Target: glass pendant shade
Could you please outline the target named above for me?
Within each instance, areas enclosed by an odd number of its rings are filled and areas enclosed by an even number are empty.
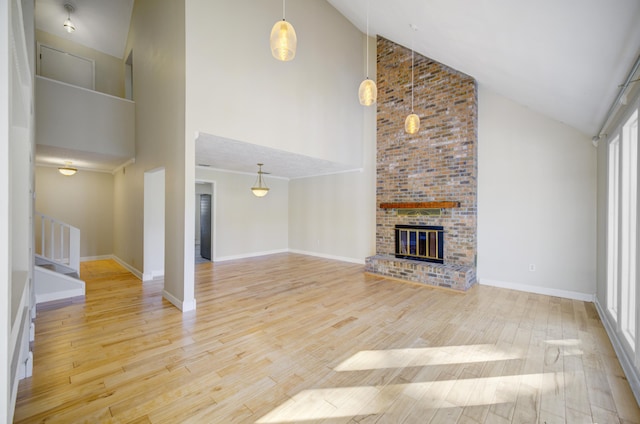
[[[251,189],[253,193],[256,197],[263,197],[267,195],[269,190],[268,188],[264,187],[265,188],[256,187],[252,187],[252,189]]]
[[[408,115],[405,121],[405,131],[409,134],[413,134],[417,133],[420,127],[420,119],[417,114],[411,113],[413,114]]]
[[[64,23],[63,25],[67,32],[70,33],[74,32],[76,30],[75,26],[71,20],[69,19],[67,19]]]
[[[258,165],[259,167],[258,176],[254,185],[251,189],[252,193],[257,197],[263,197],[267,195],[269,191],[269,189],[264,182],[262,176],[264,173],[261,168],[263,164],[259,163]]]
[[[297,39],[295,31],[292,25],[283,19],[284,20],[276,22],[272,29],[270,39],[270,43],[272,54],[276,59],[283,61],[289,61],[295,58],[297,43]]]
[[[68,16],[66,20],[64,21],[63,26],[66,30],[69,33],[73,33],[76,29],[75,25],[73,23],[70,18],[70,14],[74,11],[74,7],[73,6],[69,4],[65,4],[64,7],[67,12]]]
[[[364,106],[369,106],[377,102],[377,87],[374,81],[368,78],[365,78],[360,85],[358,94],[359,98],[360,104]]]
[[[77,171],[77,169],[75,168],[70,167],[66,166],[67,167],[62,167],[58,168],[58,170],[62,175],[66,176],[70,176],[74,175]]]

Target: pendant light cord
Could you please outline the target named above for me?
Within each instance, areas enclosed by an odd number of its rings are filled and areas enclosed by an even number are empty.
[[[283,0],[283,21],[286,20],[285,17],[285,4],[286,0]]]
[[[368,67],[369,61],[369,50],[368,46],[369,42],[368,43],[369,33],[369,6],[370,2],[371,1],[367,0],[367,4],[366,25],[366,72],[367,80],[369,77]]]
[[[412,114],[414,111],[414,51],[412,47],[412,64],[411,68],[412,74],[411,96],[411,100]]]

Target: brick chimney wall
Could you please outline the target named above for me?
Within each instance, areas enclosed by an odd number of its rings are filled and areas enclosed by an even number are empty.
[[[421,119],[420,131],[412,136],[404,132],[404,120],[411,112],[411,50],[378,36],[377,41],[377,80],[378,92],[377,115],[377,216],[376,247],[377,255],[394,255],[394,225],[399,224],[424,225],[442,225],[445,231],[445,244],[444,261],[446,265],[471,267],[475,276],[477,237],[477,85],[473,78],[419,54],[414,55],[414,111]],[[395,209],[379,209],[382,202],[422,202],[426,201],[460,201],[460,208],[443,209],[441,217],[398,217]]]

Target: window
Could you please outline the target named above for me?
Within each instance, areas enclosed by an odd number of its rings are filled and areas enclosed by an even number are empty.
[[[638,111],[636,110],[623,126],[621,150],[620,205],[620,292],[621,300],[620,304],[621,330],[634,351],[635,346],[636,316],[636,267],[637,257],[636,253],[637,209],[637,175]]]
[[[608,147],[608,190],[607,255],[607,308],[613,321],[617,323],[618,311],[618,264],[619,254],[618,250],[619,240],[618,236],[619,218],[619,203],[618,199],[619,195],[619,137],[615,137],[610,143]]]
[[[638,254],[637,243],[638,221],[637,205],[638,197],[638,109],[636,108],[609,143],[608,147],[607,250],[607,311],[623,343],[631,354],[635,354],[637,350],[637,305],[638,301],[637,284],[637,270]]]

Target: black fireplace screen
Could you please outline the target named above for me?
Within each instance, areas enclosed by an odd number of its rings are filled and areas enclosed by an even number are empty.
[[[399,258],[415,259],[429,262],[444,263],[444,231],[442,226],[425,226],[403,225],[395,225],[395,256]]]

